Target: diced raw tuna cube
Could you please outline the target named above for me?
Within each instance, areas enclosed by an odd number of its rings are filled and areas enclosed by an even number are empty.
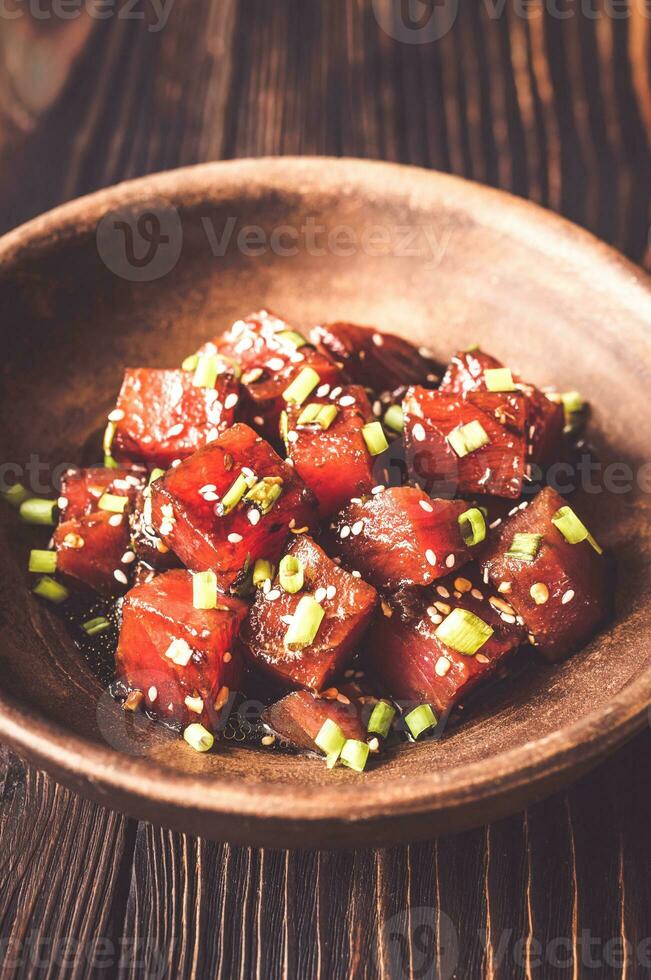
[[[200,450],[152,484],[152,524],[166,545],[173,550],[186,566],[195,570],[214,569],[222,589],[231,586],[258,557],[276,561],[290,529],[308,527],[316,523],[316,505],[312,494],[304,485],[291,466],[284,462],[260,436],[246,424],[236,424],[210,445]]]
[[[265,709],[262,716],[263,722],[276,734],[297,748],[309,752],[321,754],[314,741],[326,720],[330,719],[338,725],[346,738],[362,741],[366,741],[368,736],[361,705],[352,701],[346,704],[316,696],[308,691],[295,691]]]
[[[288,554],[300,560],[304,573],[304,586],[298,593],[290,594],[284,591],[277,577],[268,591],[259,591],[243,630],[243,637],[259,667],[293,687],[303,687],[319,691],[327,687],[330,680],[347,662],[368,625],[377,599],[376,590],[360,579],[354,577],[336,565],[312,539],[300,534],[292,543]],[[296,649],[286,646],[286,638],[292,619],[301,600],[309,594],[322,606],[324,613],[314,640],[308,645]]]
[[[529,459],[540,467],[545,468],[561,457],[563,452],[563,442],[564,415],[562,404],[547,397],[545,393],[531,384],[523,381],[517,374],[512,374],[516,389],[524,395],[527,405],[527,435],[529,447]],[[459,352],[453,356],[440,387],[441,392],[464,394],[471,391],[482,391],[487,390],[485,371],[503,368],[502,362],[478,349],[473,351]]]
[[[285,440],[288,453],[294,464],[296,471],[314,493],[318,501],[320,516],[326,517],[343,507],[353,497],[369,492],[374,485],[373,460],[362,434],[363,426],[374,419],[365,390],[360,385],[340,388],[336,398],[310,396],[301,406],[289,404],[286,409],[286,427]],[[331,420],[331,414],[336,412],[335,418]]]
[[[332,546],[348,568],[358,570],[364,579],[380,589],[397,589],[403,586],[426,585],[460,567],[472,558],[472,549],[465,542],[459,518],[469,508],[465,502],[458,500],[431,499],[419,488],[397,487],[386,489],[360,502],[351,502],[337,518],[332,537]]]
[[[523,619],[535,646],[549,659],[557,660],[584,644],[612,614],[613,592],[610,561],[587,538],[575,544],[570,543],[551,519],[563,508],[571,505],[551,488],[544,488],[528,507],[509,518],[496,529],[491,545],[482,558],[482,567],[492,583]]]
[[[406,708],[422,703],[430,703],[437,714],[444,714],[466,697],[473,688],[493,674],[508,654],[524,641],[526,635],[507,602],[479,579],[476,568],[469,566],[458,575],[452,574],[438,581],[432,589],[406,591],[392,607],[385,603],[377,614],[365,640],[368,674],[375,677],[378,690],[400,702]],[[463,654],[438,637],[436,632],[451,616],[458,617],[458,610],[467,610],[493,631],[473,655]]]
[[[411,476],[430,494],[436,496],[489,494],[517,499],[521,494],[525,468],[526,446],[526,407],[524,397],[518,393],[469,392],[465,397],[416,387],[409,390],[403,402],[405,451]]]
[[[218,595],[216,609],[196,609],[193,605],[193,585],[191,573],[184,570],[173,570],[158,576],[148,583],[136,586],[126,596],[123,607],[121,631],[116,656],[117,677],[129,689],[143,692],[145,706],[152,714],[172,725],[184,727],[198,721],[210,730],[215,730],[220,710],[231,692],[239,688],[243,669],[242,654],[236,637],[247,610],[246,603],[234,597]]]
[[[115,425],[115,432],[111,446],[112,454],[119,460],[142,462],[150,467],[159,466],[166,469],[174,460],[184,458],[213,440],[233,424],[239,397],[239,384],[231,375],[225,374],[218,376],[213,387],[195,386],[194,375],[188,371],[138,368],[126,371],[115,409],[109,416],[109,426]]]
[[[363,385],[377,392],[390,391],[405,385],[437,383],[440,377],[440,368],[428,351],[417,348],[403,338],[368,327],[344,322],[338,322],[315,327],[311,332],[312,340],[331,357],[342,364],[346,379],[350,382]]]
[[[340,367],[327,355],[317,350],[286,322],[268,311],[263,310],[235,323],[225,334],[204,345],[199,354],[217,353],[236,363],[241,370],[247,421],[273,442],[277,441],[280,414],[286,405],[281,395],[296,376],[307,366],[319,375],[319,383],[334,385],[341,380]]]
[[[97,512],[70,519],[59,524],[54,533],[54,543],[57,553],[57,572],[74,579],[104,594],[116,594],[124,590],[128,583],[129,562],[122,561],[129,550],[129,530],[127,516],[104,511]]]
[[[97,510],[99,500],[105,493],[115,496],[127,496],[131,506],[144,483],[144,472],[136,472],[132,470],[97,467],[91,468],[71,468],[66,471],[61,480],[58,504],[61,521],[89,514]]]

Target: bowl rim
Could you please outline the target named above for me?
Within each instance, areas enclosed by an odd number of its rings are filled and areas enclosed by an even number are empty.
[[[0,739],[32,762],[49,769],[79,789],[91,783],[110,807],[112,794],[148,804],[164,804],[179,811],[192,810],[216,817],[241,817],[254,825],[271,820],[289,824],[331,822],[349,825],[386,818],[395,819],[462,808],[465,804],[509,797],[526,787],[529,794],[597,761],[643,727],[651,695],[651,664],[604,705],[546,736],[506,750],[490,760],[402,779],[392,788],[380,780],[366,780],[362,795],[354,776],[327,787],[292,785],[290,809],[286,783],[238,782],[235,778],[173,772],[145,757],[127,757],[112,748],[96,745],[52,722],[46,721],[0,690]],[[357,187],[378,197],[402,193],[426,207],[444,199],[448,208],[457,200],[464,211],[475,205],[497,230],[554,255],[557,262],[572,263],[583,278],[599,283],[601,290],[617,290],[619,307],[633,309],[636,319],[651,322],[651,281],[643,270],[585,230],[534,203],[460,177],[406,165],[348,158],[316,157],[265,157],[208,163],[140,177],[92,193],[59,206],[0,237],[0,272],[32,250],[56,248],[62,242],[93,229],[105,212],[154,200],[187,206],[225,201],[235,192],[277,189],[303,193],[312,189],[337,193]],[[649,341],[639,329],[640,340],[651,349]]]

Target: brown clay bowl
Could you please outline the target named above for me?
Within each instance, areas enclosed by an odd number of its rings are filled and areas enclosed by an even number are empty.
[[[232,745],[202,757],[158,728],[132,732],[57,617],[30,594],[24,565],[39,532],[21,527],[8,508],[1,508],[0,739],[77,791],[134,815],[218,839],[278,846],[329,846],[407,841],[490,821],[554,790],[594,764],[644,725],[651,696],[649,474],[651,359],[651,291],[641,272],[581,230],[521,200],[449,176],[381,163],[323,159],[271,159],[206,165],[136,180],[60,207],[0,239],[0,328],[2,332],[1,459],[18,469],[42,493],[60,463],[78,461],[80,448],[104,422],[126,365],[174,366],[201,342],[247,311],[267,305],[301,325],[337,318],[375,324],[433,348],[443,361],[451,351],[478,341],[540,384],[580,389],[593,403],[592,430],[604,460],[624,466],[613,481],[602,470],[593,480],[601,491],[584,494],[594,529],[620,556],[616,623],[571,659],[557,667],[538,665],[489,693],[461,726],[439,742],[403,748],[363,777],[310,760]],[[628,472],[635,486],[622,490]]]

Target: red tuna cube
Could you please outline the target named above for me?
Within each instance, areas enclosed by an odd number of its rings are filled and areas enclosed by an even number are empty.
[[[368,675],[375,675],[378,690],[404,704],[404,708],[429,702],[437,713],[446,713],[482,681],[493,675],[506,656],[524,640],[525,634],[509,604],[480,581],[475,568],[468,568],[459,575],[450,575],[428,590],[410,590],[402,596],[402,602],[392,607],[385,604],[377,614],[366,639]],[[459,610],[465,610],[480,620],[492,632],[472,655],[462,653],[437,635],[437,630],[451,625],[459,616]]]
[[[338,725],[346,738],[366,742],[368,735],[362,705],[347,699],[345,703],[316,696],[308,691],[294,691],[263,711],[262,720],[273,732],[295,747],[308,752],[321,753],[314,741],[325,722],[329,719]],[[370,710],[365,713],[370,717]]]
[[[132,553],[129,549],[129,530],[127,516],[106,511],[97,511],[91,514],[76,517],[60,523],[54,533],[54,543],[57,553],[57,568],[58,572],[102,593],[108,595],[118,593],[127,585]]]
[[[337,566],[313,540],[305,535],[299,535],[292,543],[288,553],[300,561],[303,569],[304,585],[298,593],[290,594],[284,591],[277,576],[270,589],[258,592],[243,631],[243,636],[254,659],[259,667],[291,687],[303,687],[321,691],[351,657],[370,620],[377,598],[375,589]],[[299,603],[309,594],[323,608],[324,614],[315,637],[310,644],[295,649],[286,646],[286,636]]]
[[[562,404],[549,398],[543,391],[522,380],[516,373],[512,378],[516,389],[525,396],[527,407],[527,434],[529,446],[529,457],[532,462],[544,468],[550,465],[561,457],[563,450],[562,442],[564,423],[564,414]],[[473,351],[460,352],[454,355],[448,367],[440,388],[443,392],[464,394],[471,391],[487,391],[485,371],[505,367],[499,360],[478,349]]]
[[[482,557],[484,573],[524,620],[532,642],[548,659],[557,660],[583,645],[612,614],[613,598],[610,563],[591,536],[572,544],[553,521],[568,502],[551,488],[545,488],[527,507],[502,523],[496,531],[490,547]],[[584,525],[579,521],[578,527],[587,533]]]
[[[362,434],[363,426],[374,419],[365,390],[360,385],[334,389],[337,397],[331,400],[326,393],[321,397],[311,397],[302,405],[288,404],[286,411],[286,420],[281,421],[288,453],[298,474],[317,497],[320,516],[325,517],[340,509],[354,496],[359,496],[370,491],[374,485],[373,460]],[[316,412],[327,406],[326,412],[315,418]],[[336,411],[334,419],[330,422],[330,415]]]
[[[489,494],[517,499],[521,494],[525,468],[526,444],[526,407],[524,398],[518,393],[469,392],[465,397],[416,387],[408,390],[403,403],[405,450],[411,476],[432,495],[447,496],[452,492],[461,495]]]
[[[98,467],[90,468],[70,468],[64,474],[61,480],[58,504],[61,521],[89,514],[97,510],[99,500],[105,493],[115,496],[127,496],[131,506],[144,484],[144,472],[134,472],[133,470]]]
[[[277,440],[279,415],[285,406],[282,393],[303,368],[309,367],[317,373],[321,384],[336,384],[340,379],[340,368],[332,359],[312,346],[287,323],[273,314],[263,310],[235,322],[229,331],[205,345],[199,354],[216,353],[237,364],[242,373],[241,377],[245,398],[247,420],[272,441]]]
[[[217,377],[213,386],[207,387],[194,385],[194,374],[186,371],[139,368],[126,371],[115,409],[109,414],[109,427],[115,427],[111,450],[116,459],[144,463],[150,467],[159,466],[166,469],[174,460],[184,458],[213,440],[233,424],[239,397],[239,384],[231,375],[224,374]]]
[[[472,557],[472,550],[465,542],[459,517],[468,510],[468,504],[459,500],[431,499],[419,488],[397,487],[384,490],[363,501],[352,501],[338,517],[334,526],[333,547],[348,568],[359,570],[364,579],[380,589],[394,590],[405,586],[426,585],[460,567]]]
[[[436,383],[440,376],[440,368],[427,350],[417,348],[404,339],[388,333],[380,332],[373,328],[344,322],[339,322],[315,327],[311,332],[311,339],[331,357],[342,364],[346,380],[365,386],[377,392],[390,391],[406,385]]]
[[[146,708],[154,715],[172,725],[183,727],[199,721],[210,730],[215,730],[220,709],[231,691],[239,688],[243,667],[237,635],[247,609],[246,603],[234,597],[218,595],[216,609],[194,609],[192,574],[184,570],[173,570],[158,576],[148,583],[136,586],[126,596],[123,606],[121,631],[116,656],[117,677],[129,690],[142,691]]]
[[[174,551],[185,565],[195,570],[214,569],[222,589],[231,586],[258,557],[276,561],[291,528],[308,527],[316,521],[316,506],[313,496],[297,475],[254,430],[244,424],[236,424],[214,442],[171,469],[152,484],[152,524],[165,544]]]

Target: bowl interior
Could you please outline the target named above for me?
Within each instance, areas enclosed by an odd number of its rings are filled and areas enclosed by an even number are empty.
[[[648,669],[649,532],[646,460],[651,426],[647,409],[651,362],[644,332],[650,310],[647,289],[635,282],[630,268],[581,234],[526,205],[450,178],[378,165],[279,161],[214,167],[136,182],[125,190],[98,195],[5,240],[0,277],[2,355],[1,450],[5,478],[18,474],[38,492],[52,492],[61,464],[78,462],[81,449],[105,421],[127,365],[172,366],[240,315],[267,306],[302,327],[330,318],[373,324],[431,348],[442,362],[455,350],[478,342],[538,384],[579,389],[592,402],[591,436],[605,465],[585,479],[581,495],[597,537],[619,553],[616,623],[570,660],[554,668],[541,664],[493,690],[445,740],[399,751],[365,776],[362,795],[356,777],[344,770],[329,772],[319,762],[231,745],[217,753],[199,757],[154,725],[130,730],[90,665],[84,662],[58,618],[30,595],[25,570],[27,549],[45,537],[20,526],[6,507],[1,510],[0,690],[37,720],[81,738],[88,748],[126,755],[131,766],[158,767],[171,776],[188,773],[201,781],[209,806],[225,785],[267,794],[291,784],[294,794],[322,811],[355,814],[359,807],[386,809],[397,795],[407,799],[425,786],[459,794],[479,770],[499,772],[509,751],[539,745],[591,715],[606,721],[613,699]],[[110,211],[131,227],[135,256],[145,256],[156,225],[137,226],[143,212],[153,212],[172,247],[147,264],[131,265],[124,252],[130,234],[104,220],[97,236],[97,221]]]

